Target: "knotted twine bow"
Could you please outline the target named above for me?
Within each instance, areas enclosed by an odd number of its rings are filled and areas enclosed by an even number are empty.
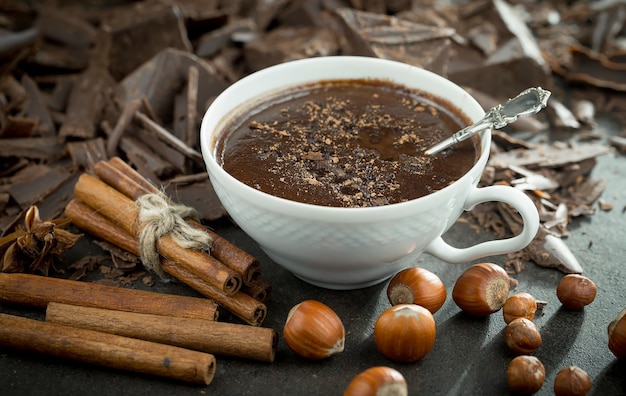
[[[213,240],[208,234],[189,225],[185,219],[190,218],[198,220],[198,215],[195,209],[184,205],[170,204],[165,196],[160,193],[150,193],[142,196],[135,201],[139,209],[139,220],[142,226],[139,236],[140,257],[145,266],[164,280],[170,280],[161,266],[160,258],[157,248],[157,243],[162,236],[169,235],[180,247],[208,251]]]

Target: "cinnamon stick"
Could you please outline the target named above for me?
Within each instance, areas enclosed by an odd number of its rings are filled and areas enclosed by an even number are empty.
[[[253,325],[260,325],[266,317],[267,307],[261,302],[240,291],[232,295],[227,295],[170,260],[162,258],[161,263],[164,270],[171,275],[203,295],[211,299],[247,323]],[[97,237],[137,255],[140,250],[136,239],[129,235],[126,231],[80,201],[74,199],[66,207],[66,215],[76,226]]]
[[[116,169],[125,175],[136,183],[140,185],[144,192],[144,194],[148,192],[151,193],[155,193],[159,191],[158,187],[156,186],[148,180],[137,171],[119,157],[115,156],[110,158],[108,162],[101,161],[103,163],[110,164],[112,168]],[[132,199],[137,199],[139,196],[134,196],[127,195]],[[94,168],[94,172],[99,176],[99,175]]]
[[[217,303],[249,324],[257,326],[263,323],[267,313],[267,307],[261,302],[256,300],[244,292],[240,291],[230,296],[228,296],[213,286],[204,282],[192,273],[166,259],[161,261],[164,269],[189,286],[201,294],[213,300]]]
[[[274,329],[247,325],[203,320],[199,319],[187,319],[145,314],[141,314],[55,303],[49,303],[46,313],[46,320],[54,323],[82,328],[176,346],[200,351],[213,354],[270,362],[274,361],[277,342],[277,335]]]
[[[159,189],[148,181],[144,177],[125,162],[118,157],[113,157],[108,162],[100,161],[94,165],[94,172],[100,179],[131,199],[136,200],[141,196],[150,193],[158,193]],[[194,221],[189,221],[195,228],[203,230],[207,232],[213,240],[211,249],[211,253],[215,258],[241,275],[242,279],[244,285],[250,286],[259,280],[261,276],[260,269],[260,264],[256,258],[230,242],[213,231]]]
[[[87,174],[82,174],[76,183],[74,191],[76,197],[101,214],[120,226],[136,239],[141,230],[141,225],[138,220],[139,209],[133,201],[115,189],[96,178]],[[179,264],[206,282],[211,284],[228,295],[234,294],[241,286],[241,276],[221,263],[207,253],[193,249],[187,249],[180,246],[169,236],[165,234],[157,243],[158,252],[164,257]]]
[[[272,289],[271,284],[262,279],[250,286],[245,286],[247,285],[242,286],[241,291],[249,295],[255,299],[261,302],[266,302]]]
[[[208,320],[217,320],[218,311],[215,302],[204,298],[191,297],[158,293],[153,292],[102,285],[94,283],[62,279],[29,274],[13,273],[0,273],[0,301],[43,308],[50,302],[56,302],[91,307],[111,309],[130,312]]]
[[[66,206],[65,210],[65,214],[72,223],[82,230],[96,237],[112,244],[131,253],[136,256],[140,255],[139,242],[118,225],[112,222],[81,201],[73,198]]]
[[[0,345],[108,367],[164,377],[200,384],[208,385],[212,381],[215,371],[216,364],[214,356],[210,354],[162,344],[46,322],[0,313]]]

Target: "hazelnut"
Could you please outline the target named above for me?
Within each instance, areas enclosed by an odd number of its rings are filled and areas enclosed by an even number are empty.
[[[392,305],[407,304],[411,303],[423,306],[433,314],[440,309],[446,300],[447,294],[445,286],[439,277],[433,273],[425,269],[417,267],[403,269],[395,275],[390,282],[387,288],[387,297]]]
[[[421,306],[413,304],[401,304],[390,307],[381,314],[375,323],[374,332],[374,337],[377,348],[388,359],[399,362],[414,362],[424,357],[430,352],[434,345],[436,334],[436,328],[434,318],[429,310]]]
[[[584,396],[589,392],[592,386],[592,382],[590,376],[585,371],[578,367],[574,366],[570,366],[562,369],[556,375],[554,382],[554,390],[555,396]]]
[[[504,320],[507,324],[517,318],[525,318],[530,320],[534,320],[535,314],[538,308],[538,305],[535,299],[531,294],[522,292],[524,293],[518,293],[508,297],[502,308]]]
[[[345,333],[345,329],[340,319],[334,311],[326,305],[318,301],[312,300],[306,300],[294,306],[289,312],[283,330],[283,337],[289,348],[297,354],[308,359],[317,360],[325,358],[344,351]]]
[[[398,371],[392,368],[383,366],[378,366],[367,369],[353,378],[344,392],[343,396],[408,396],[408,389],[406,381],[402,374]]]
[[[530,354],[539,348],[542,343],[542,338],[535,324],[527,318],[517,318],[509,323],[505,329],[504,335],[505,343],[511,351],[517,354]]]
[[[545,378],[545,368],[539,359],[533,356],[522,355],[514,358],[509,364],[506,372],[508,387],[514,392],[522,394],[532,394],[537,392],[543,385]]]
[[[573,310],[579,310],[592,302],[595,298],[597,292],[597,288],[593,281],[586,277],[578,274],[568,274],[561,279],[557,287],[557,297],[564,307]]]
[[[614,320],[612,320],[608,327],[608,346],[612,353],[619,359],[626,359],[626,307],[618,315]]]
[[[501,309],[505,302],[508,296],[510,285],[510,278],[504,269],[497,265],[492,263],[479,263],[468,268],[457,280],[453,289],[452,297],[456,304],[465,312],[471,315],[480,317],[487,316]]]

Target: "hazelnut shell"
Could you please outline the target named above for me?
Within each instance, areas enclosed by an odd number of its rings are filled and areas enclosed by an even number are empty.
[[[589,375],[585,371],[578,367],[574,366],[570,366],[562,369],[558,372],[555,378],[553,387],[555,396],[585,396],[590,390],[592,386],[592,381]]]
[[[375,324],[374,331],[374,337],[377,348],[388,359],[398,362],[414,362],[426,356],[433,348],[436,336],[436,327],[434,319],[430,311],[421,306],[413,304],[400,304],[389,308],[380,315]]]
[[[594,301],[597,291],[596,284],[587,277],[577,274],[568,274],[563,277],[558,284],[556,293],[559,300],[563,306],[571,310],[579,310]]]
[[[312,300],[306,300],[294,306],[288,314],[283,330],[283,337],[286,343],[292,351],[301,356],[313,360],[319,360],[344,351],[345,335],[345,330],[343,324],[340,319],[334,311],[326,305],[318,301]]]
[[[614,320],[612,320],[608,327],[608,346],[612,353],[619,359],[626,359],[626,308],[620,312]]]
[[[465,312],[471,315],[479,317],[487,316],[501,309],[507,299],[510,287],[510,279],[504,268],[492,263],[480,263],[471,266],[458,278],[454,286],[452,294],[453,299],[458,306]]]
[[[418,267],[411,267],[403,270],[397,273],[391,280],[387,288],[387,296],[389,301],[392,305],[405,304],[411,303],[423,306],[433,313],[437,312],[444,304],[447,296],[447,292],[445,286],[439,277],[435,274],[425,269]]]
[[[535,324],[531,321],[525,318],[517,318],[509,323],[505,329],[504,335],[505,343],[511,351],[517,354],[529,354],[537,350],[542,345],[542,338]]]
[[[525,318],[533,321],[537,310],[537,303],[534,297],[530,293],[521,292],[508,297],[502,309],[504,321],[508,324],[515,319],[520,318]]]
[[[522,355],[514,358],[508,365],[506,373],[508,386],[514,392],[521,394],[532,394],[537,392],[542,387],[545,380],[545,368],[539,359],[533,356]]]
[[[343,396],[408,396],[408,389],[406,381],[402,374],[398,371],[390,367],[382,366],[376,366],[368,369],[362,372],[353,378],[345,390]]]

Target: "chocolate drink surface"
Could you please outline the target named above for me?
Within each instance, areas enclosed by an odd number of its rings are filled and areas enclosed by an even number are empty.
[[[470,119],[451,104],[425,93],[380,80],[360,79],[356,80],[332,80],[301,86],[257,104],[246,115],[232,120],[219,137],[216,146],[217,159],[226,172],[247,185],[272,195],[295,201],[317,205],[339,207],[372,207],[402,202],[421,197],[441,189],[463,176],[476,162],[480,154],[480,142],[477,136],[460,143],[436,156],[426,156],[423,151],[471,123]]]

